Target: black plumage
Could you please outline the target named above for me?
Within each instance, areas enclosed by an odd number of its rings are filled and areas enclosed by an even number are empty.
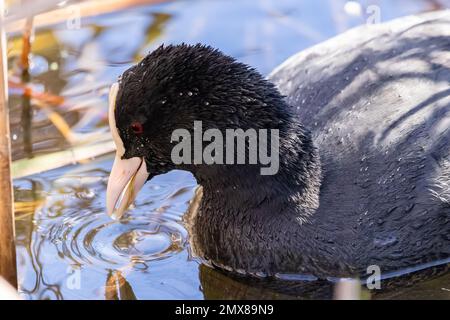
[[[218,266],[239,272],[256,274],[307,273],[321,277],[363,275],[369,265],[378,265],[385,273],[450,257],[450,142],[448,129],[441,124],[450,110],[449,62],[450,38],[440,20],[419,24],[408,20],[396,31],[385,32],[390,26],[381,26],[350,41],[351,33],[299,54],[280,67],[266,80],[257,71],[210,47],[185,45],[161,46],[123,74],[116,102],[116,123],[126,150],[124,158],[144,157],[150,177],[175,169],[190,170],[202,187],[200,204],[190,218],[191,239],[196,252]],[[280,170],[275,176],[259,175],[259,165],[173,165],[170,156],[174,144],[170,141],[172,130],[182,128],[192,131],[194,121],[202,121],[204,130],[211,128],[278,129],[280,133]],[[143,125],[143,134],[133,134],[132,125],[136,120]]]

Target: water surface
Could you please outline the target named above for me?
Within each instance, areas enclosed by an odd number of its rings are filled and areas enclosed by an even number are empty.
[[[448,1],[401,0],[397,1],[362,1],[361,14],[355,14],[344,1],[275,1],[222,1],[180,1],[138,7],[82,19],[80,29],[69,29],[66,23],[36,29],[29,79],[22,77],[19,62],[22,38],[16,34],[9,34],[9,48],[11,128],[14,160],[37,158],[43,155],[74,148],[94,140],[92,133],[107,134],[107,95],[109,86],[124,70],[162,43],[200,42],[214,46],[267,74],[290,55],[366,21],[368,17],[365,10],[368,4],[379,5],[382,21],[405,15],[449,6]],[[155,178],[147,184],[137,199],[135,207],[120,222],[111,220],[105,213],[105,190],[113,154],[103,156],[42,173],[15,179],[17,248],[20,291],[25,299],[192,299],[215,298],[302,298],[329,296],[331,288],[326,284],[317,290],[314,283],[302,296],[279,291],[274,288],[266,289],[255,282],[240,281],[208,268],[189,255],[188,236],[181,219],[197,183],[189,173],[176,171]],[[410,285],[404,284],[378,297],[415,298],[450,298],[450,276],[446,274]],[[31,99],[24,93],[23,80],[35,93],[47,95]],[[69,135],[55,118],[55,114],[63,119],[70,130]]]

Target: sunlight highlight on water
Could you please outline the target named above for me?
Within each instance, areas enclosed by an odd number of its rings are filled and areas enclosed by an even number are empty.
[[[107,134],[107,98],[109,87],[125,69],[162,43],[199,42],[212,45],[267,74],[280,63],[293,54],[349,28],[365,22],[364,11],[344,9],[346,1],[336,1],[336,5],[330,6],[328,1],[259,1],[247,0],[234,3],[223,1],[180,1],[151,6],[144,6],[84,19],[79,29],[68,30],[64,23],[36,30],[30,81],[26,84],[36,95],[27,98],[18,65],[21,46],[21,35],[11,35],[9,40],[8,61],[10,73],[10,110],[12,143],[14,160],[31,158],[73,148],[64,131],[56,128],[55,116],[50,120],[51,112],[60,116],[70,128],[75,141],[92,142],[91,133]],[[95,159],[88,159],[82,163],[14,180],[18,266],[20,292],[25,299],[190,299],[217,298],[288,298],[269,289],[262,289],[254,283],[248,284],[233,279],[202,265],[190,256],[187,234],[182,221],[196,184],[191,174],[179,171],[156,177],[145,185],[133,208],[118,222],[106,215],[105,200],[106,183],[113,160],[113,155]],[[383,20],[431,9],[428,2],[405,0],[395,2],[384,0],[378,2],[382,8]],[[425,286],[403,290],[406,297],[425,293],[429,296],[443,294],[441,288],[450,286],[447,276]],[[314,282],[314,276],[285,275],[286,280]],[[363,6],[371,1],[360,1]]]

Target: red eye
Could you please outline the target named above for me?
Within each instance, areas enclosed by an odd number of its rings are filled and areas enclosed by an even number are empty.
[[[139,122],[133,122],[131,125],[131,130],[132,130],[134,134],[139,135],[143,133],[143,127],[141,123]]]

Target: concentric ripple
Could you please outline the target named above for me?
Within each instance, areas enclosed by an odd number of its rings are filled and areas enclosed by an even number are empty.
[[[91,221],[73,233],[74,237],[70,240],[73,251],[81,258],[98,260],[111,264],[125,264],[129,262],[136,264],[169,257],[173,254],[182,250],[186,237],[186,233],[182,227],[177,223],[154,216],[150,216],[143,220],[127,220],[119,222],[115,221],[110,221],[106,223],[98,223],[101,221]]]
[[[179,188],[159,186],[155,183],[151,183],[147,188],[159,191],[149,199],[144,195],[142,204],[129,211],[125,218],[119,221],[111,219],[104,211],[104,197],[106,180],[103,172],[89,172],[89,179],[80,180],[77,175],[64,177],[52,182],[53,188],[46,197],[45,203],[40,209],[36,217],[37,232],[44,238],[55,245],[59,257],[70,260],[72,264],[81,265],[89,264],[101,268],[118,268],[125,266],[135,269],[146,269],[150,261],[166,259],[183,250],[188,234],[181,224],[181,215],[185,211],[187,202],[192,195],[192,189],[183,185]],[[155,201],[155,196],[163,201]]]

